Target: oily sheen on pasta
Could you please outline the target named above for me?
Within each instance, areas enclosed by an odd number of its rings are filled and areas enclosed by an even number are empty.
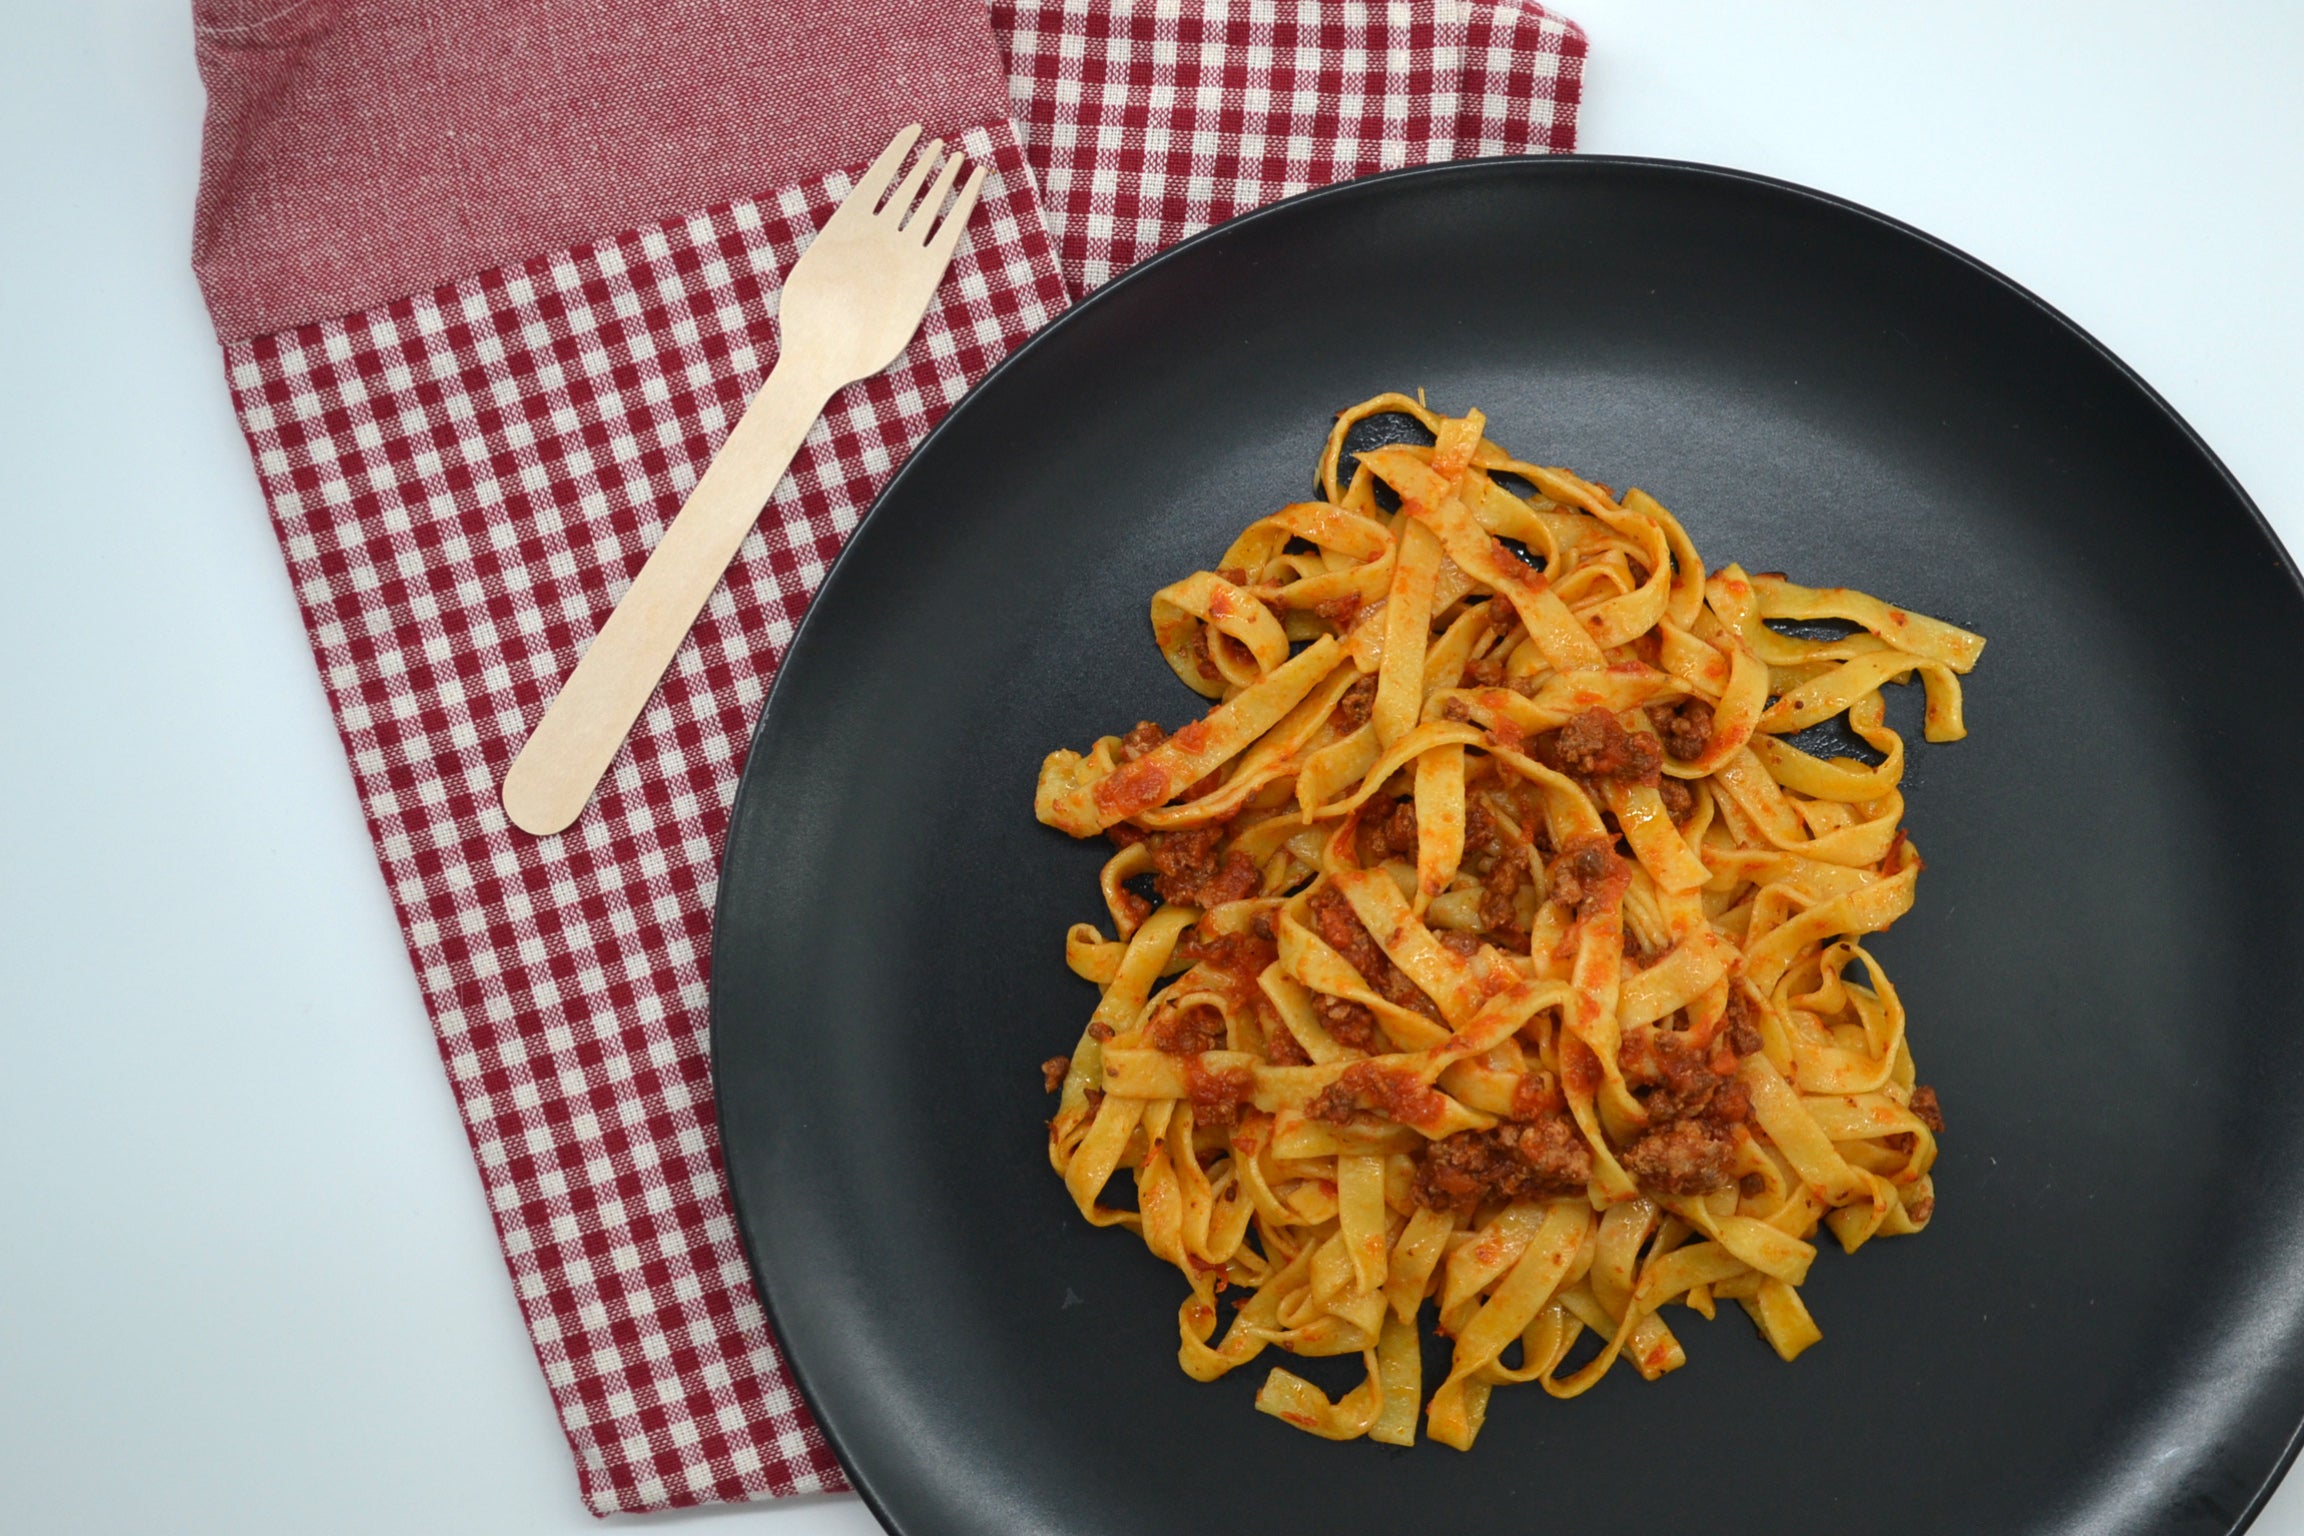
[[[1212,1380],[1275,1346],[1301,1356],[1360,1355],[1366,1380],[1337,1401],[1283,1367],[1265,1377],[1257,1407],[1318,1436],[1413,1444],[1420,1407],[1431,1439],[1468,1450],[1495,1386],[1533,1381],[1556,1398],[1585,1392],[1621,1359],[1651,1380],[1684,1363],[1666,1304],[1707,1316],[1733,1299],[1787,1361],[1821,1337],[1800,1297],[1821,1222],[1847,1250],[1928,1224],[1940,1109],[1916,1073],[1895,988],[1860,943],[1909,909],[1922,861],[1901,828],[1904,743],[1884,722],[1882,685],[1921,680],[1930,742],[1963,736],[1961,686],[1982,638],[1862,593],[1704,565],[1684,528],[1657,500],[1516,459],[1484,436],[1480,412],[1447,419],[1392,393],[1341,413],[1317,468],[1322,499],[1286,506],[1247,527],[1217,562],[1152,597],[1152,635],[1176,673],[1212,704],[1171,736],[1152,722],[1045,759],[1035,801],[1041,822],[1115,845],[1100,879],[1113,933],[1082,923],[1066,937],[1067,962],[1103,994],[1072,1054],[1047,1061],[1050,1159],[1088,1222],[1130,1228],[1185,1277],[1180,1364]],[[1364,450],[1342,480],[1346,432],[1379,412],[1413,415],[1436,441]],[[1838,715],[1881,759],[1811,756],[1784,738]],[[1426,1397],[1418,1330],[1426,1305],[1454,1360]],[[1133,1210],[1104,1198],[1121,1169],[1133,1174]],[[1800,639],[1768,621],[1845,620]]]

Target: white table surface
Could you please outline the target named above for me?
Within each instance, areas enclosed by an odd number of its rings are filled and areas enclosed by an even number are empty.
[[[12,0],[0,62],[0,520],[9,553],[0,616],[0,1529],[20,1532],[571,1532],[593,1529],[519,1316],[227,396],[186,260],[202,107],[185,0]],[[2214,446],[2293,546],[2304,536],[2304,6],[1945,1],[1929,6],[1580,0],[1592,41],[1583,147],[1745,166],[1850,196],[1948,238],[2060,306],[2152,381]],[[877,1527],[844,1496],[644,1519],[783,1536],[861,1536]],[[2304,1478],[2275,1498],[2258,1531],[2304,1536]]]

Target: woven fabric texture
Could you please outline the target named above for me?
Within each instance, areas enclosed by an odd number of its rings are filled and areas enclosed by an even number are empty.
[[[193,260],[221,340],[234,340],[344,314],[495,265],[804,180],[842,164],[868,162],[898,126],[919,118],[933,134],[996,121],[1004,114],[1004,76],[985,15],[967,0],[875,0],[868,48],[847,6],[758,5],[747,0],[652,0],[646,6],[564,0],[194,0],[195,49],[208,100]]]
[[[226,344],[231,386],[519,1296],[593,1511],[606,1513],[841,1488],[840,1472],[775,1350],[733,1226],[710,1103],[705,968],[718,856],[749,730],[801,612],[881,484],[940,415],[993,364],[1084,290],[1192,231],[1296,190],[1394,165],[1572,146],[1583,36],[1513,0],[1396,0],[1381,5],[997,0],[990,29],[1008,60],[1012,113],[960,136],[995,172],[967,240],[918,337],[895,369],[841,392],[812,434],[582,820],[541,841],[510,829],[496,799],[502,773],[774,360],[780,279],[845,191],[856,166],[464,275],[447,264],[415,295]]]
[[[1586,44],[1581,29],[1520,0],[1299,0],[1207,0],[991,0],[994,29],[1007,59],[1013,115],[1037,176],[1067,284],[1082,294],[1185,236],[1286,195],[1377,171],[1462,158],[1572,150]]]
[[[806,602],[887,474],[968,385],[1065,303],[1014,136],[1004,123],[961,141],[996,169],[938,306],[898,366],[835,396],[580,823],[539,840],[510,829],[496,797],[503,770],[772,363],[780,278],[849,186],[849,172],[479,275],[420,296],[227,347],[231,386],[526,1317],[594,1510],[602,1512],[840,1488],[838,1467],[790,1385],[748,1275],[718,1159],[706,1046],[705,968],[718,853],[747,732]]]

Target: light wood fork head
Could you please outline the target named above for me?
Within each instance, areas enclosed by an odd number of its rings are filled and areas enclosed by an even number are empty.
[[[780,366],[797,366],[834,387],[870,376],[891,364],[916,332],[979,195],[986,173],[981,164],[970,171],[948,213],[941,212],[967,162],[937,139],[926,144],[898,184],[895,177],[922,133],[917,123],[902,130],[859,179],[839,208],[792,268],[780,295]]]
[[[780,298],[778,361],[514,762],[502,786],[502,803],[512,825],[538,836],[557,834],[576,820],[828,398],[840,388],[881,371],[897,358],[917,330],[948,266],[986,178],[980,165],[959,183],[965,161],[934,140],[896,181],[922,131],[917,123],[901,131],[861,178],[787,275]]]

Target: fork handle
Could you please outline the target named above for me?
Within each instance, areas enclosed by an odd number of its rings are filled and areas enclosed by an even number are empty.
[[[788,353],[764,382],[523,747],[502,784],[502,803],[513,825],[538,837],[562,831],[578,818],[836,385]]]

